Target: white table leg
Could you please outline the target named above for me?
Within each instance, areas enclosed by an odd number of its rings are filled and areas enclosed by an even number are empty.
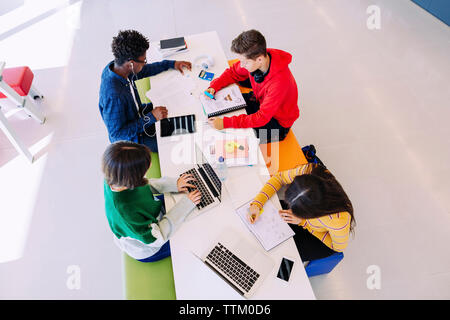
[[[31,153],[30,152],[22,143],[17,137],[16,133],[14,131],[8,123],[7,119],[4,115],[0,108],[0,127],[10,141],[14,146],[18,152],[22,154],[32,163],[34,159]]]
[[[28,114],[33,118],[39,122],[41,124],[43,124],[44,123],[46,119],[42,113],[37,109],[33,99],[30,98],[30,96],[27,96],[24,102],[23,108],[24,108],[27,113]]]

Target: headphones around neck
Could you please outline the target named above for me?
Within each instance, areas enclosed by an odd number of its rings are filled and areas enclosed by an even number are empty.
[[[250,73],[251,76],[253,76],[256,83],[260,83],[263,82],[268,73],[269,73],[272,60],[270,61],[268,70],[264,73],[260,70],[259,69],[255,71]],[[271,58],[271,56],[269,52],[268,54],[271,59]]]
[[[259,69],[255,71],[250,73],[253,77],[256,83],[260,83],[264,81],[264,79],[268,72],[264,73],[260,70]]]

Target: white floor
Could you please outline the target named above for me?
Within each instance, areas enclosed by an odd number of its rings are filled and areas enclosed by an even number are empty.
[[[357,222],[356,233],[345,253],[345,258],[331,274],[310,279],[318,299],[450,299],[450,256],[448,248],[450,224],[450,157],[448,120],[450,116],[450,28],[408,0],[302,0],[190,1],[176,0],[142,1],[98,0],[46,1],[14,0],[0,3],[0,60],[6,60],[8,66],[28,65],[34,70],[37,87],[46,95],[42,106],[48,121],[42,126],[8,106],[2,109],[21,138],[38,158],[32,166],[19,156],[4,135],[0,133],[0,299],[123,299],[123,286],[121,256],[113,243],[104,214],[100,157],[108,143],[106,130],[98,111],[98,92],[102,68],[112,59],[110,46],[112,38],[121,29],[138,29],[153,41],[162,38],[217,30],[228,59],[234,58],[229,49],[231,40],[243,30],[255,28],[265,35],[270,47],[284,49],[295,56],[290,67],[299,85],[301,118],[293,126],[301,145],[314,144],[321,158],[340,181],[353,202]],[[380,8],[381,25],[379,30],[369,30],[366,23],[371,14],[366,11],[371,4]],[[72,286],[78,274],[80,280],[78,289]]]

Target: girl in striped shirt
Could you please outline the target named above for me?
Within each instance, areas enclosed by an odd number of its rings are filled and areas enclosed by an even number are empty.
[[[280,216],[288,223],[295,233],[294,239],[303,262],[327,257],[337,252],[342,252],[348,244],[349,235],[353,230],[355,223],[352,204],[342,187],[329,170],[319,164],[309,163],[292,169],[280,172],[272,176],[251,203],[248,216],[249,221],[254,224],[257,220],[266,201],[284,185],[288,185],[285,194],[285,200],[280,200],[283,210],[279,211]]]

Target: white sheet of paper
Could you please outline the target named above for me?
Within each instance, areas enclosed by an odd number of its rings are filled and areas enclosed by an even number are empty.
[[[248,209],[251,201],[248,202],[236,210],[241,219],[247,227],[255,236],[264,248],[267,252],[268,251],[295,235],[294,232],[283,219],[279,216],[278,211],[270,200],[265,203],[263,208],[263,212],[255,223],[251,224],[247,218]]]
[[[195,80],[192,78],[192,74],[186,71],[184,76],[178,71],[172,70],[167,72],[164,81],[155,81],[151,83],[151,88],[147,95],[152,102],[154,106],[166,106],[170,112],[171,110],[175,110],[180,107],[184,107],[188,104],[196,104],[196,101],[192,94],[196,86]]]

